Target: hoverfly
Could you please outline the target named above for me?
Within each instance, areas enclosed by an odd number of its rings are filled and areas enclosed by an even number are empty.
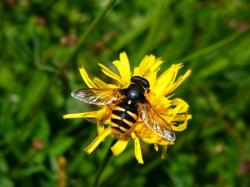
[[[145,78],[138,76],[134,76],[131,78],[131,82],[128,88],[123,89],[103,88],[84,88],[73,91],[71,94],[76,99],[89,104],[100,105],[113,105],[111,114],[111,123],[110,121],[111,134],[118,138],[124,138],[129,137],[130,133],[133,129],[138,118],[140,116],[145,125],[151,129],[155,133],[166,140],[173,142],[175,141],[175,134],[168,123],[161,116],[145,97],[145,94],[150,91],[150,86],[149,82]]]

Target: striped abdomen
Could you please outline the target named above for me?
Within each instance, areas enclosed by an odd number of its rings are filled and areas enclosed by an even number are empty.
[[[135,122],[136,122],[138,113],[134,105],[130,105],[123,103],[122,103],[118,105],[113,109],[111,117],[111,123],[110,125],[112,134],[118,138],[126,134],[131,128]]]

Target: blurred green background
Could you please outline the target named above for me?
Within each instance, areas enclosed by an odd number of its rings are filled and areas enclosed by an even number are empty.
[[[92,77],[101,75],[97,65],[99,61],[111,67],[111,61],[118,58],[119,52],[126,51],[134,68],[145,55],[151,53],[163,58],[166,63],[162,66],[162,70],[177,62],[183,61],[185,65],[183,72],[191,67],[193,75],[176,91],[176,97],[181,97],[190,104],[190,113],[194,116],[185,132],[177,133],[177,140],[174,146],[169,146],[167,160],[160,160],[161,152],[155,152],[152,146],[142,145],[145,165],[138,165],[134,157],[132,141],[122,155],[112,158],[100,179],[100,186],[108,187],[115,186],[159,187],[172,186],[180,187],[199,186],[250,186],[250,133],[249,129],[250,115],[250,33],[248,29],[250,17],[250,3],[246,0],[129,0],[93,1],[89,0],[77,1],[63,0],[59,1],[25,0],[1,0],[0,5],[0,168],[0,187],[23,186],[27,187],[40,186],[64,187],[68,186],[87,187],[92,185],[98,169],[112,140],[110,138],[98,147],[94,154],[88,155],[82,150],[96,137],[96,126],[84,120],[77,119],[63,120],[62,114],[94,110],[89,106],[78,102],[69,96],[71,91],[85,86],[77,68],[83,65]],[[102,80],[108,80],[104,75]]]

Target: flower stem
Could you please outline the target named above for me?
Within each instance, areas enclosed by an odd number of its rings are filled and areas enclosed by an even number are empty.
[[[93,187],[97,187],[98,185],[99,180],[101,176],[101,174],[102,174],[110,159],[111,159],[112,153],[111,149],[110,149],[113,144],[114,144],[116,140],[114,139],[111,144],[110,147],[106,153],[104,158],[97,172],[93,185]]]

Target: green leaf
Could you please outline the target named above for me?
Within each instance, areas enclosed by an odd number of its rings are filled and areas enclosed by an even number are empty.
[[[48,88],[49,83],[49,79],[47,75],[41,72],[37,71],[35,71],[26,89],[24,90],[25,92],[22,98],[22,100],[20,106],[18,117],[18,119],[22,121],[28,115],[33,116],[31,115],[35,115],[34,110],[35,108],[43,98],[44,94],[45,95]]]
[[[9,167],[6,159],[4,155],[2,155],[4,154],[0,152],[0,173],[4,173],[9,171]]]
[[[3,187],[14,187],[14,185],[13,181],[9,178],[4,176],[0,176],[1,177],[0,182],[0,186]]]
[[[55,157],[63,154],[69,149],[74,142],[75,140],[73,138],[64,136],[59,136],[55,138],[54,138],[52,142],[51,141],[51,146],[49,148],[49,153],[50,155]]]

